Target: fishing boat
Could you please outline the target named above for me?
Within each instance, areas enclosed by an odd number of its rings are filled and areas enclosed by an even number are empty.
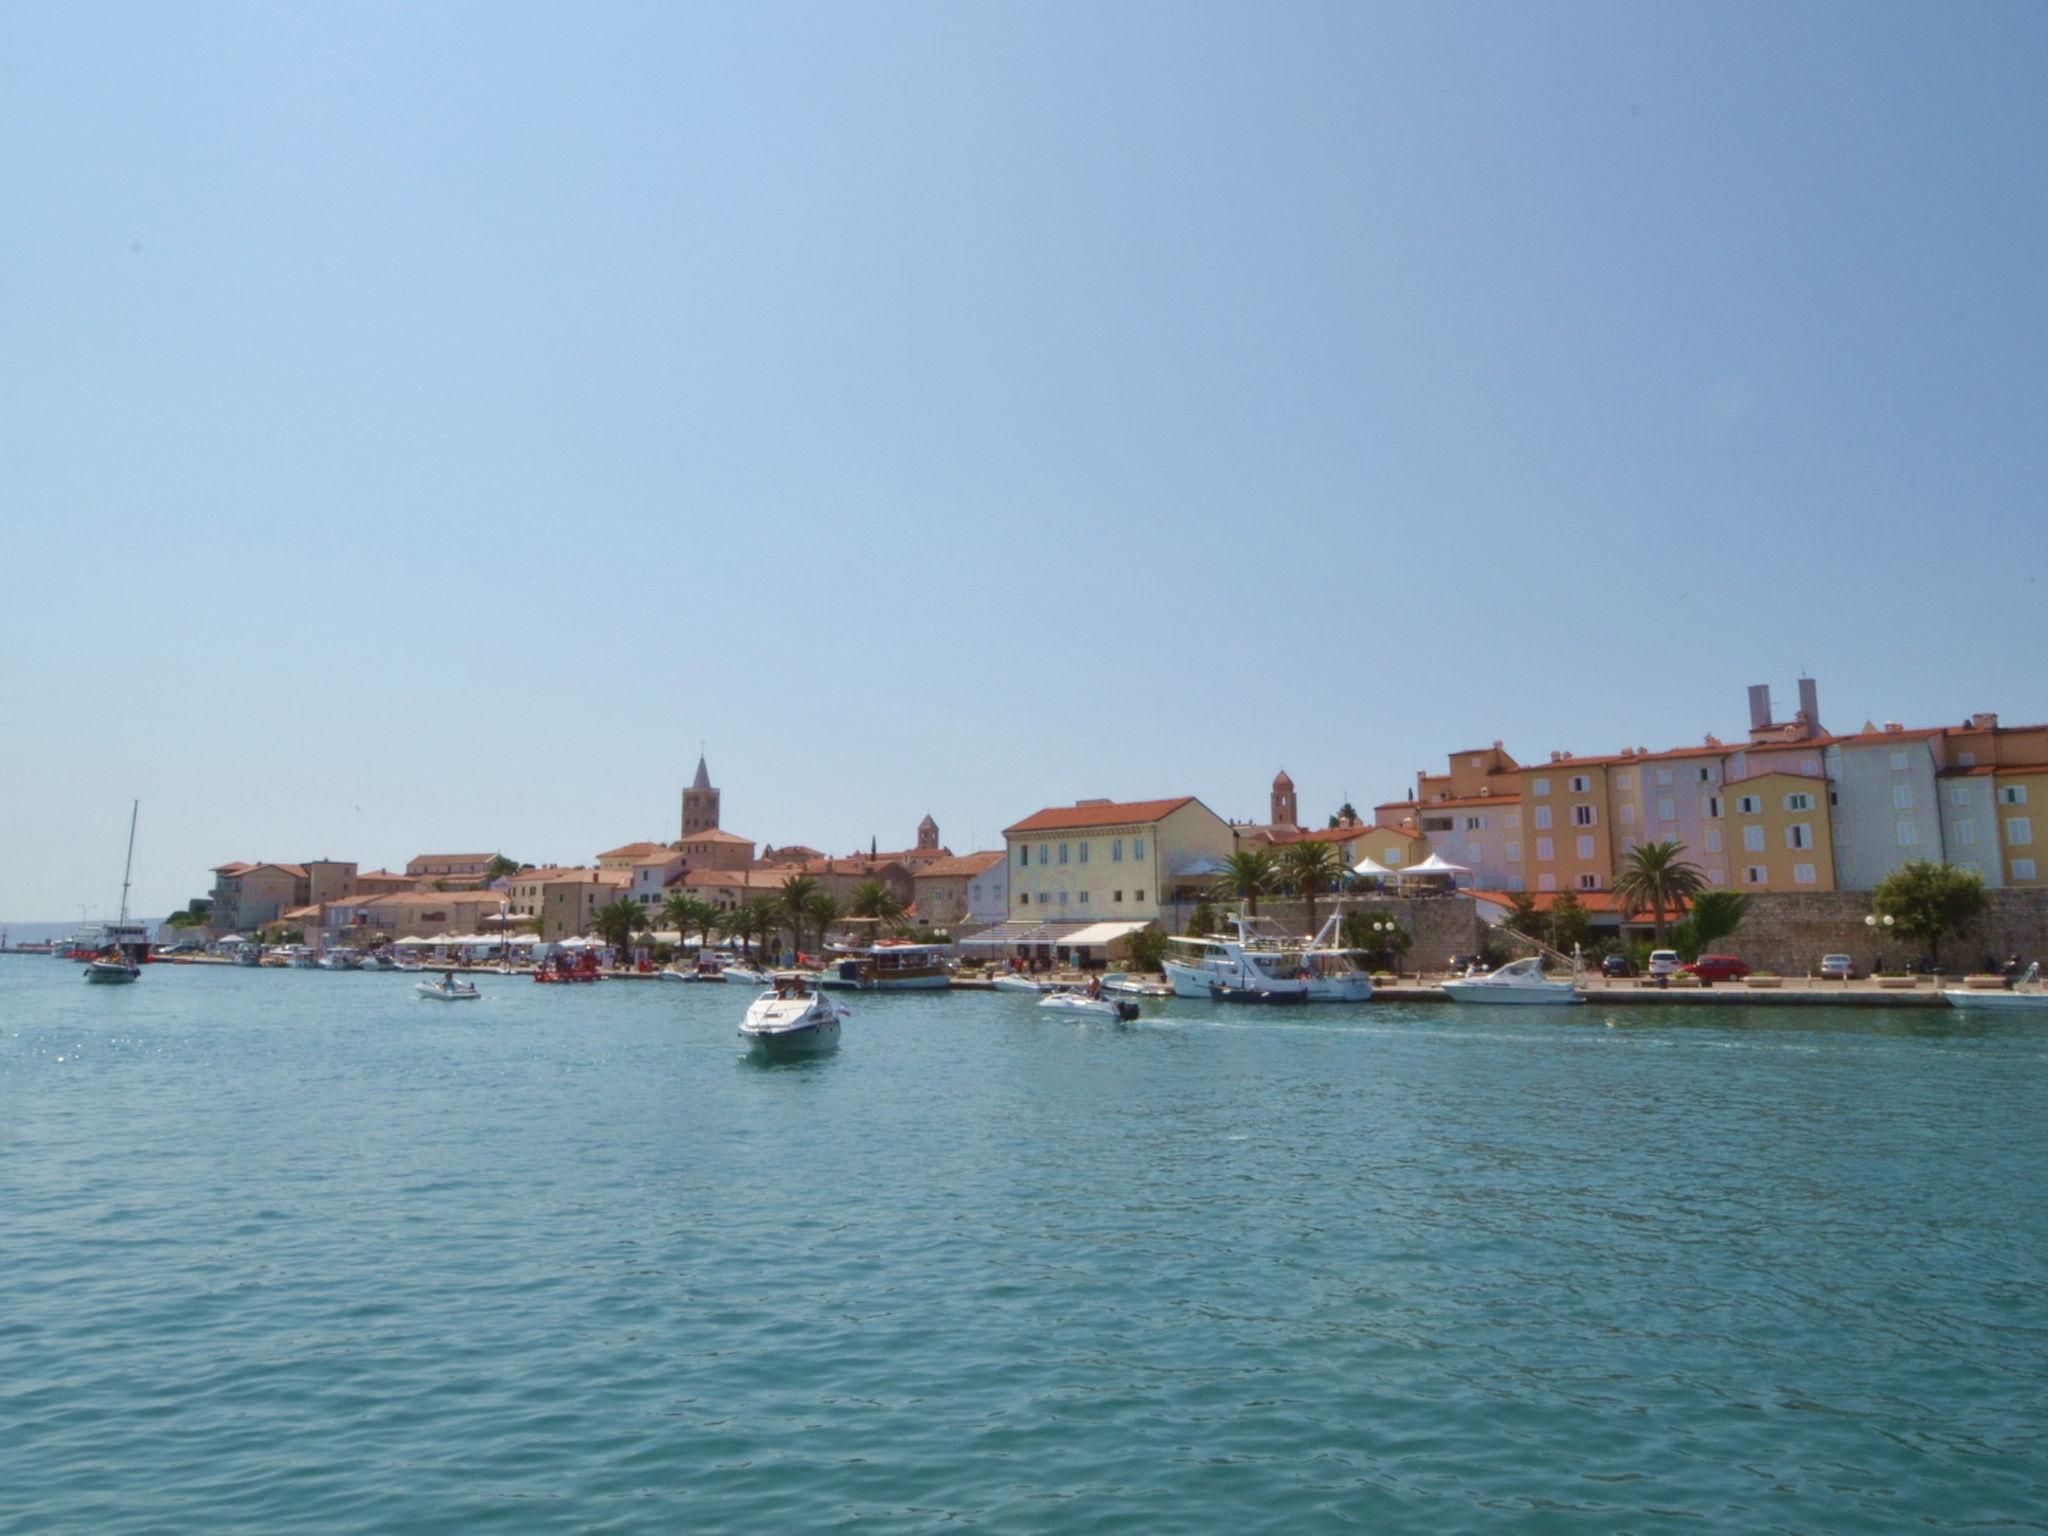
[[[140,968],[127,946],[129,926],[126,912],[131,885],[133,848],[139,804],[137,799],[131,806],[131,820],[118,917],[107,936],[110,942],[106,952],[87,962],[85,979],[91,984],[125,984],[140,980]]]
[[[1038,1007],[1052,1013],[1118,1022],[1134,1021],[1141,1014],[1138,1004],[1124,999],[1107,997],[1086,991],[1062,988],[1049,992],[1039,1000]]]
[[[777,972],[769,985],[748,1007],[739,1027],[739,1036],[753,1056],[765,1060],[783,1060],[835,1051],[840,1044],[841,1022],[851,1014],[813,985],[814,978],[800,972]]]
[[[882,940],[870,946],[836,947],[830,951],[832,957],[818,978],[822,986],[856,990],[913,990],[944,989],[950,986],[951,968],[946,958],[947,945]]]
[[[415,984],[414,990],[421,998],[446,1001],[475,1000],[480,996],[479,989],[472,983],[457,980],[450,975],[436,981],[422,981]]]
[[[2036,961],[2014,982],[2011,990],[1985,989],[1945,988],[1941,994],[1949,1006],[1971,1010],[1979,1009],[2037,1013],[2048,1018],[2048,989],[2044,989],[2041,982],[2040,964]]]
[[[1439,985],[1452,1000],[1463,1003],[1506,1004],[1582,1004],[1587,997],[1574,981],[1552,979],[1544,975],[1541,958],[1532,956],[1515,960],[1485,975],[1447,980]]]

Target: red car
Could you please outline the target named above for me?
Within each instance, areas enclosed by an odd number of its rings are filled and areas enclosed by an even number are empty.
[[[1704,981],[1717,982],[1745,978],[1750,972],[1750,967],[1737,956],[1722,954],[1707,954],[1701,956],[1695,961],[1681,967],[1682,971]]]

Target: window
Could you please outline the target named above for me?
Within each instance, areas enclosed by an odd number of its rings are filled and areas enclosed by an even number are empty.
[[[1504,818],[1504,826],[1508,829],[1513,830],[1519,828],[1519,813],[1508,813]]]
[[[1030,859],[1030,850],[1028,845],[1019,847],[1019,866],[1022,867],[1028,866]]]
[[[1595,840],[1590,836],[1579,836],[1576,841],[1576,852],[1579,859],[1590,859],[1594,857],[1594,846]]]
[[[1759,886],[1767,884],[1768,872],[1764,867],[1756,866],[1746,866],[1744,872],[1744,883]]]
[[[1065,866],[1069,861],[1069,843],[1061,842],[1058,846],[1058,863]]]
[[[1578,889],[1590,891],[1598,889],[1598,875],[1589,873],[1582,873],[1577,878]]]
[[[1811,824],[1806,823],[1795,823],[1786,827],[1786,846],[1790,849],[1797,850],[1810,849],[1813,845]]]
[[[1058,893],[1058,900],[1060,905],[1068,905],[1069,895],[1068,891],[1063,890]]]
[[[1894,749],[1889,754],[1890,767],[1896,771],[1904,771],[1908,766],[1908,755],[1905,751]]]
[[[1478,830],[1483,830],[1486,824],[1484,817],[1478,816],[1469,816],[1464,819],[1464,826],[1467,831]]]
[[[1590,788],[1590,779],[1585,776],[1572,776],[1568,781],[1569,792],[1582,794],[1588,792]]]
[[[1042,844],[1038,846],[1038,863],[1042,868],[1048,861],[1048,857],[1050,849],[1050,845]]]
[[[1556,881],[1554,875],[1545,873],[1539,876],[1537,889],[1542,892],[1556,891]]]
[[[1665,768],[1656,771],[1656,783],[1661,786],[1669,786],[1673,781],[1672,770]]]
[[[1111,856],[1113,862],[1121,862],[1123,858],[1123,839],[1113,839],[1111,845]]]
[[[1546,837],[1536,839],[1536,857],[1538,861],[1551,861],[1554,857],[1554,845],[1552,839]]]
[[[1810,863],[1800,863],[1794,865],[1793,876],[1796,884],[1816,884],[1816,866]]]
[[[1966,819],[1957,821],[1954,825],[1955,840],[1959,846],[1970,847],[1976,844],[1975,830],[1973,820]]]
[[[1820,768],[1819,759],[1808,757],[1801,760],[1801,773],[1810,777],[1819,776]]]
[[[1697,781],[1703,783],[1712,782],[1713,772],[1711,765],[1698,767],[1696,772]]]
[[[1483,767],[1483,757],[1473,756],[1468,761],[1469,766],[1475,769]]]
[[[1145,891],[1141,888],[1133,890],[1133,902],[1143,902],[1145,898]]]
[[[1951,806],[1966,807],[1971,804],[1971,796],[1969,788],[1964,785],[1953,785],[1949,787],[1948,799]]]
[[[1521,858],[1521,844],[1517,841],[1510,841],[1505,844],[1503,850],[1503,858],[1505,862],[1519,862]]]
[[[1668,821],[1675,820],[1677,815],[1675,799],[1667,797],[1658,799],[1657,806],[1657,812],[1659,820]]]
[[[1805,812],[1813,809],[1813,798],[1810,793],[1801,792],[1785,795],[1783,802],[1785,810],[1792,812]]]
[[[2030,818],[2014,817],[2006,821],[2006,841],[2009,846],[2024,846],[2031,844],[2031,831]]]
[[[1635,818],[1635,809],[1632,803],[1624,802],[1618,807],[1618,820],[1625,825],[1633,825]]]
[[[1743,844],[1745,851],[1760,852],[1764,850],[1764,829],[1760,826],[1750,826],[1743,829]]]
[[[1426,833],[1435,832],[1449,832],[1453,826],[1453,818],[1446,816],[1439,816],[1431,817],[1425,816],[1421,822],[1421,830]]]
[[[1090,900],[1090,893],[1087,889],[1083,889],[1078,892],[1078,904],[1089,904]]]
[[[2023,805],[2028,803],[2026,786],[2022,785],[2000,786],[1999,793],[2000,803],[2010,805]]]
[[[1622,789],[1632,789],[1632,775],[1626,773],[1616,774],[1614,782],[1616,787]]]
[[[1031,895],[1027,892],[1019,893],[1019,905],[1027,906],[1031,904]]]
[[[1132,838],[1132,859],[1141,861],[1145,856],[1145,847],[1143,838]],[[1142,893],[1140,893],[1138,899],[1142,899]]]
[[[2032,881],[2036,879],[2036,864],[2032,858],[2016,858],[2011,861],[2012,878],[2016,881]]]
[[[1578,826],[1590,826],[1596,824],[1596,811],[1594,806],[1582,803],[1573,806],[1573,823]]]
[[[1898,784],[1893,787],[1892,796],[1894,808],[1898,810],[1909,810],[1913,808],[1913,793],[1911,784]]]
[[[1531,791],[1534,796],[1547,796],[1550,792],[1550,781],[1546,778],[1538,778],[1532,781]]]
[[[1078,862],[1085,864],[1089,862],[1089,852],[1090,844],[1086,841],[1082,841],[1078,848]]]
[[[1737,805],[1738,813],[1749,815],[1759,814],[1761,810],[1761,798],[1753,795],[1738,796]]]
[[[1897,842],[1899,846],[1912,846],[1917,844],[1917,826],[1912,820],[1897,822],[1896,833]]]
[[[1124,899],[1124,894],[1122,890],[1115,890],[1113,893],[1113,903],[1122,903]]]
[[[1534,811],[1534,826],[1538,829],[1547,829],[1551,827],[1551,809],[1547,806],[1537,806]]]
[[[1722,815],[1722,802],[1720,796],[1702,796],[1702,816],[1709,819],[1719,819]]]
[[[1968,751],[1962,751],[1957,754],[1958,765],[1962,767],[1973,767],[1976,761],[1974,752]]]

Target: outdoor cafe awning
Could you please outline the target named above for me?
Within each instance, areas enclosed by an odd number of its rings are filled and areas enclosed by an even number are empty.
[[[1056,941],[1077,947],[1110,945],[1150,926],[1148,921],[1126,921],[1095,922]]]

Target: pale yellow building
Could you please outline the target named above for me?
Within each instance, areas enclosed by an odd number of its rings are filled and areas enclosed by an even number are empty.
[[[1766,890],[1775,892],[1830,891],[1836,888],[1828,780],[1791,772],[1770,771],[1727,784],[1723,792],[1729,885],[1738,890]]]
[[[1193,796],[1125,804],[1097,799],[1044,809],[1006,828],[1010,920],[1032,918],[1044,922],[1159,921],[1176,925],[1201,900],[1237,844],[1231,826]]]

